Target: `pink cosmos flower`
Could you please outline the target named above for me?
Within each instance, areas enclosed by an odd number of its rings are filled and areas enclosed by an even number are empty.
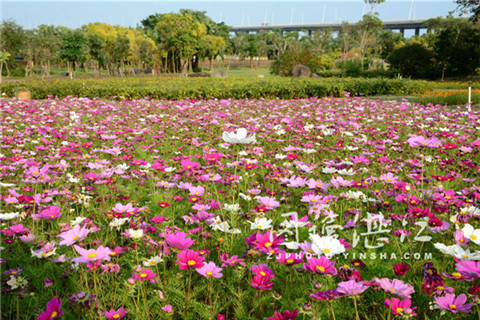
[[[47,304],[46,307],[46,311],[42,312],[37,318],[37,320],[50,320],[55,319],[63,314],[63,311],[60,311],[62,305],[62,301],[60,298],[60,301],[57,297],[53,297]]]
[[[215,278],[219,278],[223,276],[223,274],[221,272],[223,269],[216,266],[214,262],[210,262],[201,267],[196,269],[197,272],[202,275],[208,278],[215,277]]]
[[[335,261],[329,261],[329,259],[323,256],[319,257],[321,258],[311,258],[307,259],[307,263],[304,263],[304,269],[311,272],[315,273],[331,275],[336,275],[337,273],[337,269],[333,266],[335,265]]]
[[[40,212],[39,216],[43,219],[50,220],[52,220],[61,216],[62,214],[60,211],[61,208],[57,206],[48,206],[50,207],[46,207]]]
[[[456,298],[454,294],[447,294],[443,297],[434,297],[435,300],[440,307],[442,309],[447,310],[453,313],[457,313],[461,312],[466,313],[470,313],[470,309],[473,305],[472,303],[464,304],[467,300],[467,296],[465,294],[461,294],[457,297]]]
[[[170,305],[165,305],[165,306],[161,308],[161,309],[167,313],[172,313],[173,309],[174,308]]]
[[[165,237],[165,242],[171,247],[172,247],[176,248],[180,250],[184,250],[189,247],[193,245],[195,241],[191,239],[186,237],[187,234],[183,232],[178,232],[174,234],[166,234]]]
[[[56,236],[61,238],[59,245],[65,245],[69,246],[77,242],[77,241],[81,241],[89,234],[90,230],[86,228],[84,228],[77,224],[72,229],[62,233]]]
[[[197,196],[199,197],[203,195],[205,191],[204,187],[200,186],[196,186],[198,187],[191,187],[189,188],[190,196]]]
[[[94,261],[103,260],[110,261],[110,255],[111,251],[108,247],[104,247],[101,245],[96,249],[84,249],[77,245],[74,245],[75,250],[82,256],[71,259],[72,262],[81,263],[88,263]]]
[[[126,316],[126,310],[122,307],[120,307],[120,308],[116,310],[112,309],[109,311],[104,311],[103,313],[107,319],[120,319]]]
[[[238,255],[234,255],[223,262],[221,266],[223,267],[228,266],[234,266],[238,264],[239,264],[245,267],[246,265],[244,261],[246,260],[244,259],[238,258]]]
[[[267,275],[268,276],[255,275],[251,280],[250,286],[251,286],[257,290],[265,291],[270,290],[273,286],[273,282],[269,281],[273,278],[272,277]]]
[[[177,256],[179,260],[176,261],[176,263],[179,264],[179,268],[182,270],[186,270],[190,268],[200,268],[204,265],[203,261],[205,260],[205,257],[203,257],[197,252],[193,250],[188,249],[181,251]]]
[[[336,290],[339,293],[344,295],[345,296],[357,296],[359,295],[369,288],[370,287],[365,285],[361,282],[358,282],[354,280],[350,280],[345,282],[340,282]]]
[[[276,257],[277,262],[287,265],[291,266],[292,265],[300,263],[304,260],[303,259],[304,254],[302,253],[299,254],[295,253],[286,253],[285,251],[278,255]]]
[[[137,272],[131,274],[133,275],[134,280],[144,281],[147,280],[151,282],[157,275],[156,274],[151,271],[153,270],[142,268],[138,268]]]
[[[256,238],[255,249],[257,249],[261,251],[261,252],[273,254],[277,253],[280,245],[284,240],[284,238],[276,235],[271,234],[269,230],[264,234],[259,233],[254,237]]]
[[[384,303],[386,307],[390,309],[391,310],[391,314],[401,316],[416,317],[417,315],[414,311],[417,307],[411,308],[411,300],[409,299],[400,300],[396,298],[392,298],[392,300],[388,299],[386,299]]]
[[[456,263],[456,270],[461,274],[469,277],[480,278],[480,261],[467,260],[463,260]]]
[[[258,275],[264,277],[268,276],[268,277],[272,278],[276,277],[275,276],[272,270],[265,264],[260,264],[262,265],[252,265],[251,270],[254,275]]]
[[[269,317],[268,320],[292,320],[296,318],[299,312],[299,310],[297,309],[295,310],[290,312],[289,310],[286,310],[281,313],[276,311],[274,313],[274,317]]]
[[[397,264],[393,266],[395,273],[398,276],[402,276],[407,273],[410,269],[411,268],[407,265],[403,264]]]
[[[411,298],[411,294],[415,292],[415,291],[412,285],[405,283],[401,280],[395,279],[391,280],[387,278],[377,279],[379,278],[374,278],[373,280],[385,291],[396,295],[404,299],[409,299]]]

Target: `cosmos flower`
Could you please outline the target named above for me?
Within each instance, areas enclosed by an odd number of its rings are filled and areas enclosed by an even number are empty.
[[[121,319],[126,316],[126,310],[122,307],[121,306],[118,310],[110,309],[110,311],[103,311],[103,313],[107,319]]]
[[[447,310],[453,313],[460,313],[458,312],[466,313],[470,313],[470,308],[474,305],[471,303],[464,303],[467,301],[467,297],[465,294],[461,294],[457,297],[453,294],[447,294],[443,297],[441,296],[433,297],[441,309]]]
[[[52,320],[57,318],[63,314],[63,311],[60,310],[62,305],[62,300],[57,298],[58,297],[54,297],[47,303],[46,307],[46,311],[42,312],[37,318],[37,320]]]
[[[75,250],[82,256],[71,259],[72,262],[81,263],[87,263],[95,261],[102,260],[110,261],[110,255],[111,251],[108,247],[104,247],[101,245],[96,249],[84,249],[77,245],[74,245]]]
[[[221,274],[222,268],[217,267],[214,262],[210,262],[199,268],[196,268],[196,271],[200,274],[208,278],[215,277],[215,278],[219,278],[223,276],[222,272]]]
[[[90,230],[82,227],[78,224],[71,229],[56,236],[62,239],[61,240],[59,244],[60,245],[64,245],[69,246],[75,243],[83,240],[90,232]]]
[[[237,129],[236,133],[232,132],[223,132],[222,139],[226,142],[234,144],[248,144],[252,142],[256,142],[255,135],[255,134],[248,136],[247,135],[247,130],[244,128],[240,128],[238,129]]]

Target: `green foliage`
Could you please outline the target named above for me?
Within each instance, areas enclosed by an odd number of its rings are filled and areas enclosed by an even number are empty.
[[[23,86],[31,90],[33,99],[45,99],[48,95],[61,98],[68,96],[78,96],[92,98],[115,97],[129,99],[138,99],[147,96],[151,98],[174,99],[192,98],[201,99],[210,97],[243,99],[248,98],[280,98],[284,99],[331,96],[340,96],[346,91],[353,95],[402,94],[408,94],[426,92],[429,88],[428,82],[392,79],[364,79],[360,78],[326,79],[313,79],[269,78],[259,79],[237,78],[191,78],[175,78],[159,80],[155,78],[128,78],[124,79],[77,79],[69,81],[56,80],[48,81],[10,82],[2,85],[2,91],[12,97],[17,87]]]
[[[391,70],[399,72],[402,76],[417,79],[421,78],[426,79],[435,78],[439,76],[439,71],[434,62],[434,51],[424,44],[417,42],[412,42],[412,41],[396,50],[389,56],[388,60]]]
[[[304,65],[310,68],[313,73],[329,70],[333,67],[333,60],[330,56],[326,55],[321,55],[315,54],[308,50],[304,49],[298,51],[288,50],[279,56],[275,58],[275,59],[271,66],[271,73],[276,75],[285,76],[290,76],[292,69],[295,65],[300,64]]]

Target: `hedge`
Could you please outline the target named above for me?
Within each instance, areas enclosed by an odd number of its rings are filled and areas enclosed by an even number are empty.
[[[7,82],[1,83],[1,92],[13,97],[20,87],[30,90],[33,99],[45,99],[49,96],[61,98],[68,96],[74,96],[92,98],[112,98],[139,99],[147,96],[156,99],[169,99],[174,100],[186,98],[232,98],[236,99],[251,98],[279,98],[284,99],[331,96],[340,96],[345,92],[350,92],[353,96],[363,95],[367,96],[388,94],[397,95],[422,93],[430,90],[430,85],[425,81],[418,81],[403,79],[380,79],[346,78],[336,79],[314,78],[300,79],[292,78],[161,78],[108,78],[98,79],[92,78],[86,79]]]

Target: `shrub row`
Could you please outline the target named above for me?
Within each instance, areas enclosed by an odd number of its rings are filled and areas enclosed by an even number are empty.
[[[331,96],[341,96],[345,91],[355,95],[367,95],[391,94],[395,95],[423,93],[429,89],[429,84],[424,81],[403,80],[395,79],[365,79],[361,78],[319,79],[267,78],[263,79],[249,78],[191,78],[119,78],[97,79],[86,79],[10,82],[2,83],[1,92],[13,97],[21,88],[30,90],[33,99],[44,99],[50,96],[62,98],[68,96],[75,96],[93,98],[113,98],[138,99],[147,97],[159,99],[208,98],[212,97],[241,99],[246,98],[279,98],[284,99]]]

